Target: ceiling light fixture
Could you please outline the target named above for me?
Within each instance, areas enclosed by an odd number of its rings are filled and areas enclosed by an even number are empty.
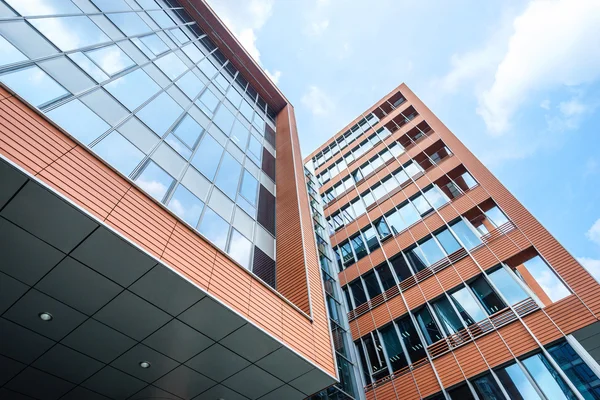
[[[38,315],[40,319],[47,322],[47,321],[51,321],[53,318],[52,314],[51,314],[48,312],[41,312],[43,313],[39,313]]]
[[[140,367],[144,368],[145,369],[149,368],[151,365],[151,363],[147,361],[143,361],[139,363]]]

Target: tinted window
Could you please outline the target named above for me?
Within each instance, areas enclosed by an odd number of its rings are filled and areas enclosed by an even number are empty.
[[[479,276],[471,285],[473,291],[479,300],[486,310],[489,315],[493,314],[500,310],[504,309],[506,306],[504,303],[484,278]]]
[[[191,163],[204,175],[212,182],[223,151],[223,147],[214,139],[210,135],[206,134],[203,138],[195,155]]]
[[[488,277],[498,289],[507,301],[512,305],[513,305],[527,298],[527,293],[523,289],[504,268],[499,268],[499,269],[489,274]]]
[[[205,204],[182,185],[179,184],[168,204],[169,209],[186,222],[190,224],[191,226],[196,227],[202,211]]]
[[[453,231],[457,236],[466,248],[466,249],[470,250],[481,243],[480,239],[475,234],[467,225],[463,220],[460,220],[450,225]]]
[[[393,324],[392,324],[380,330],[383,341],[388,357],[388,363],[393,371],[397,371],[404,367],[408,365],[408,363],[405,356],[397,333],[395,328]]]

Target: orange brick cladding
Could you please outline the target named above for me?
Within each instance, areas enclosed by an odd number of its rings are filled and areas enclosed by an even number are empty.
[[[516,229],[477,249],[470,255],[377,305],[349,322],[354,340],[407,314],[407,307],[412,310],[482,272],[527,250],[535,249],[554,269],[572,290],[573,294],[555,303],[529,314],[430,361],[426,359],[419,361],[412,368],[367,387],[366,399],[417,399],[426,397],[452,386],[561,338],[574,331],[597,321],[600,316],[600,286],[525,208],[421,101],[405,84],[401,84],[305,159],[307,163],[364,116],[375,110],[395,93],[400,92],[407,101],[375,124],[375,130],[411,106],[420,114],[409,125],[399,129],[347,167],[352,171],[397,139],[423,120],[432,128],[430,136],[419,142],[420,149],[411,148],[400,156],[400,162],[390,161],[390,172],[440,138],[453,154],[425,172],[423,176],[373,207],[369,207],[367,213],[333,234],[331,240],[333,246],[342,242],[394,207],[432,182],[462,164],[480,184],[394,237],[382,243],[381,247],[339,273],[340,284],[344,286],[383,262],[384,256],[391,257],[460,215],[491,199],[503,210]],[[330,215],[375,183],[380,181],[381,174],[376,173],[374,178],[365,179],[358,190],[352,190],[333,201],[325,210],[325,216]],[[352,148],[354,144],[348,146],[316,169],[315,174],[321,173]],[[322,194],[347,174],[341,173],[321,188]]]
[[[331,375],[337,376],[331,343],[314,237],[304,226],[310,228],[310,217],[295,126],[285,126],[278,122],[278,146],[277,169],[278,173],[277,220],[294,220],[307,249],[306,257],[296,258],[297,252],[290,258],[285,252],[296,252],[301,246],[285,246],[287,232],[278,225],[277,247],[278,265],[283,265],[278,281],[290,280],[291,284],[282,284],[283,290],[278,294],[234,262],[224,253],[190,229],[164,207],[155,202],[134,185],[69,137],[40,114],[0,87],[0,155],[14,163],[120,233],[126,238],[191,280],[201,288],[215,297]],[[300,195],[279,180],[286,177],[294,180]],[[289,108],[285,108],[281,120],[288,124],[295,124],[295,120],[287,118]],[[288,143],[294,143],[293,155]],[[296,287],[306,288],[297,292]]]

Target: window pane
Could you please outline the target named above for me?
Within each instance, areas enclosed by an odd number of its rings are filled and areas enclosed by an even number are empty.
[[[442,335],[439,330],[436,323],[427,307],[423,307],[422,309],[417,312],[415,316],[418,324],[425,339],[428,346],[442,339]]]
[[[96,145],[94,146],[93,150],[109,164],[115,168],[124,175],[128,176],[138,165],[144,157],[144,154],[136,147],[116,131],[114,131]]]
[[[511,305],[513,305],[527,298],[528,296],[526,292],[523,289],[504,268],[501,268],[488,275],[489,278],[498,289],[501,293]]]
[[[5,65],[18,62],[27,60],[27,57],[5,39],[4,37],[0,36],[0,54],[2,54],[2,58],[0,60],[0,65]]]
[[[425,269],[428,265],[427,261],[420,248],[417,246],[407,252],[406,255],[409,262],[412,267],[413,271],[417,272]]]
[[[398,210],[387,216],[386,217],[395,235],[396,234],[397,234],[407,227]]]
[[[203,130],[201,126],[188,114],[179,122],[174,131],[177,137],[191,149],[194,148]]]
[[[377,237],[376,231],[373,227],[369,227],[369,228],[362,232],[366,241],[366,243],[368,247],[371,252],[379,247],[379,243]]]
[[[405,356],[397,333],[393,323],[392,324],[380,330],[383,341],[388,357],[388,362],[393,372],[397,371],[404,367],[408,365],[408,363]]]
[[[168,204],[169,209],[182,219],[193,227],[196,227],[202,211],[205,204],[182,185],[179,184]]]
[[[87,16],[72,16],[70,17],[60,17],[32,19],[27,20],[58,47],[61,51],[68,51],[110,41],[109,37],[104,34]]]
[[[367,255],[366,247],[362,238],[360,235],[358,235],[351,239],[351,242],[358,261],[362,258]]]
[[[577,398],[572,392],[562,378],[557,373],[544,355],[541,353],[523,360],[524,365],[535,381],[540,389],[549,400],[560,400],[564,399],[573,400]]]
[[[173,80],[187,70],[186,66],[179,58],[175,53],[170,53],[155,61],[155,63],[169,78]]]
[[[214,212],[214,211],[207,207],[198,230],[214,244],[221,249],[224,250],[226,245],[229,226],[227,222]]]
[[[454,302],[462,318],[469,326],[479,321],[483,320],[486,316],[478,305],[475,300],[469,292],[467,288],[463,287],[463,288],[450,294],[450,295]]]
[[[451,254],[461,248],[460,244],[457,241],[447,228],[435,235],[446,252],[447,254]]]
[[[260,162],[262,158],[262,146],[260,142],[253,136],[251,134],[248,149],[248,155],[256,164],[260,165]]]
[[[178,138],[172,133],[171,133],[165,138],[165,142],[166,142],[178,153],[187,160],[189,160],[190,155],[191,157],[192,152],[188,146],[187,146]]]
[[[196,102],[202,110],[211,117],[216,107],[219,103],[219,99],[209,90],[205,90],[205,91],[201,96],[197,102]]]
[[[244,268],[249,269],[250,267],[250,259],[252,247],[252,243],[246,238],[236,230],[232,230],[228,253],[234,260],[241,264]]]
[[[380,218],[379,220],[375,222],[375,225],[380,238],[381,239],[383,239],[387,237],[391,233],[384,219]]]
[[[367,301],[367,298],[363,287],[360,278],[349,284],[349,285],[353,298],[355,307],[357,307],[361,305]]]
[[[95,80],[99,83],[109,78],[107,74],[106,74],[95,64],[86,56],[80,52],[68,54],[68,57],[73,61]]]
[[[509,221],[506,217],[498,207],[495,206],[489,210],[485,212],[486,217],[497,227],[498,227]]]
[[[184,75],[178,80],[177,79],[176,85],[193,101],[196,97],[204,87],[204,85],[196,76],[193,71],[189,71]]]
[[[467,185],[468,188],[470,189],[474,187],[477,183],[473,178],[468,172],[465,172],[462,176],[462,177]]]
[[[256,206],[257,199],[258,183],[257,179],[252,176],[246,169],[244,172],[242,183],[240,190],[240,194],[253,205]]]
[[[410,318],[406,317],[398,321],[398,326],[402,340],[404,343],[409,355],[411,363],[414,363],[421,359],[426,357],[426,353],[424,348],[419,338],[415,328]]]
[[[342,259],[344,263],[344,266],[347,266],[354,262],[354,256],[352,252],[351,246],[349,242],[347,242],[340,246],[340,250],[342,255]]]
[[[161,89],[143,70],[138,69],[107,84],[104,87],[131,111],[135,109]]]
[[[149,127],[156,133],[161,136],[167,131],[179,116],[183,113],[183,109],[165,92],[162,92],[161,94],[141,109],[136,115]]]
[[[600,381],[591,369],[575,351],[568,342],[565,341],[549,348],[548,351],[553,359],[560,367],[585,399],[600,399]]]
[[[46,15],[69,14],[76,14],[81,13],[81,10],[70,1],[60,0],[44,0],[43,4],[37,0],[6,0],[7,3],[19,13],[24,16],[37,16]]]
[[[153,197],[161,202],[173,182],[175,180],[156,164],[154,162],[150,161],[147,165],[142,174],[137,177],[135,181],[139,186]]]
[[[527,270],[541,287],[545,293],[551,300],[553,303],[571,294],[565,285],[558,279],[556,275],[540,257],[536,256],[523,264]],[[526,284],[527,280],[525,280]]]
[[[108,130],[110,126],[82,103],[80,100],[73,100],[54,109],[48,112],[47,115],[73,136],[84,144],[88,145],[102,134]]]
[[[204,175],[210,180],[212,181],[213,179],[222,154],[224,149],[212,136],[205,134],[193,159],[192,160],[192,164]]]
[[[432,208],[427,201],[423,196],[419,195],[411,200],[421,215],[427,214]]]
[[[464,384],[460,386],[451,390],[449,390],[448,394],[449,394],[452,400],[474,400],[474,396],[473,396],[471,391],[467,384]]]
[[[377,336],[375,334],[374,341],[370,334],[363,339],[365,346],[374,380],[380,379],[382,377],[387,375],[389,371],[388,372],[386,364],[384,361],[384,355],[380,344]]]
[[[459,221],[450,225],[453,231],[464,245],[467,250],[470,250],[475,247],[481,243],[480,239],[473,232],[470,228],[463,220],[459,220]]]
[[[417,221],[420,220],[420,216],[413,205],[409,202],[408,202],[400,208],[399,211],[407,227],[411,225]]]
[[[431,265],[441,259],[445,256],[439,246],[433,238],[429,238],[429,239],[418,245],[426,258],[428,263],[427,265]]]
[[[381,294],[381,289],[374,272],[370,270],[370,272],[364,275],[363,278],[370,300],[371,299],[375,297],[380,294]]]
[[[231,140],[239,147],[244,151],[248,142],[249,132],[247,128],[239,121],[236,120],[230,135]]]
[[[395,280],[391,272],[390,268],[386,262],[376,267],[375,269],[383,286],[384,291],[396,285]]]
[[[227,151],[225,154],[221,163],[217,177],[215,181],[216,186],[220,188],[226,195],[234,200],[237,192],[239,180],[241,175],[242,167]]]
[[[105,14],[125,35],[130,36],[134,36],[149,32],[150,30],[149,26],[135,13],[131,12],[129,13],[125,13]]]
[[[443,193],[438,187],[434,185],[434,186],[424,192],[424,194],[429,203],[436,209],[443,205],[447,202],[447,198]]]
[[[512,400],[532,400],[541,399],[537,392],[517,363],[496,372],[497,375],[500,381]]]
[[[504,400],[505,397],[500,388],[498,384],[492,375],[488,373],[488,374],[474,380],[473,383],[474,388],[478,396],[483,400]]]
[[[112,45],[92,50],[85,53],[94,63],[110,76],[114,75],[136,64],[116,45]]]
[[[32,66],[7,73],[0,76],[0,81],[4,83],[32,105],[38,107],[42,106],[67,95],[69,93],[48,75],[36,66]]]
[[[213,120],[216,125],[228,136],[232,127],[235,118],[233,114],[223,104],[216,113]]]
[[[493,314],[498,311],[503,309],[507,306],[504,303],[484,278],[480,277],[471,284],[471,288],[486,310],[489,315]]]
[[[444,297],[433,303],[433,306],[436,313],[444,331],[445,331],[446,335],[451,335],[455,333],[464,328],[460,320],[451,305],[447,298]]]

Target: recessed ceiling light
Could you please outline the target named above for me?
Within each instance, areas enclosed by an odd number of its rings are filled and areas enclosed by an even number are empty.
[[[53,318],[52,314],[51,314],[47,312],[43,312],[39,314],[38,313],[39,318],[44,321],[51,321]]]
[[[143,361],[139,363],[140,367],[147,369],[148,368],[151,366],[150,362],[147,361]]]

